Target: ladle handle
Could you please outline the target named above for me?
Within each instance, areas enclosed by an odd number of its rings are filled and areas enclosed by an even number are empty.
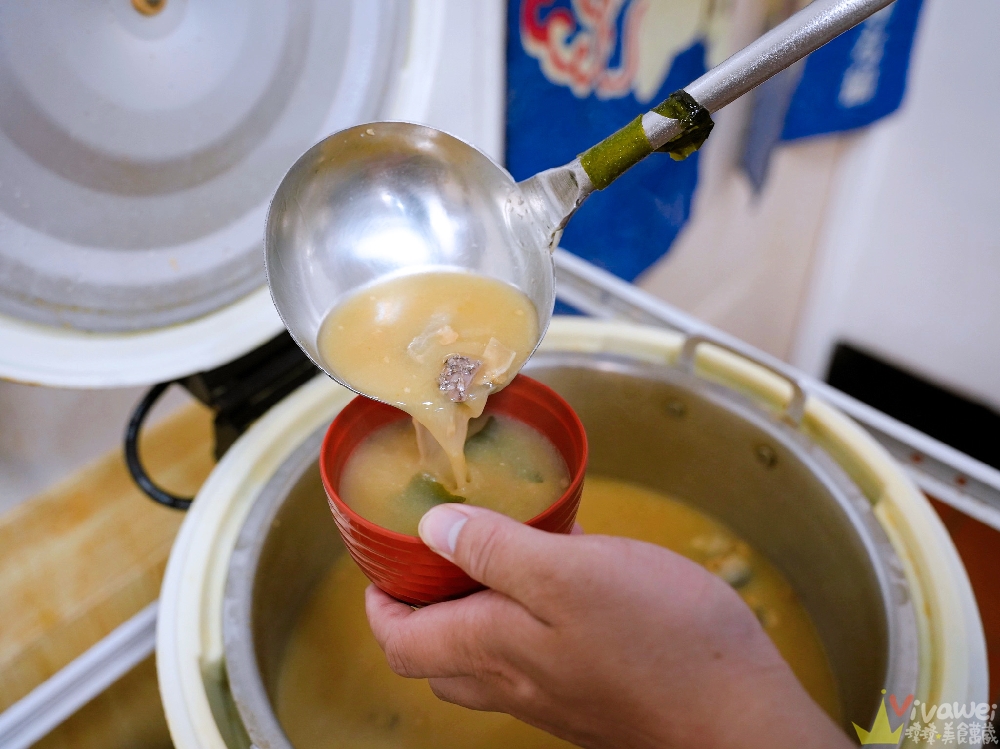
[[[665,151],[679,161],[700,147],[714,126],[710,115],[841,34],[890,4],[894,0],[814,0],[810,5],[795,14],[651,110],[580,155],[580,161],[595,190],[602,190],[628,169],[656,150]]]

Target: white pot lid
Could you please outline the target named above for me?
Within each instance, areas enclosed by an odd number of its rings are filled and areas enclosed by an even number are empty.
[[[151,382],[213,366],[256,346],[282,329],[264,290],[262,242],[266,205],[285,171],[303,151],[331,131],[386,116],[400,77],[412,20],[406,0],[159,0],[159,12],[145,16],[128,0],[79,0],[70,4],[0,0],[0,285],[0,375],[60,386],[109,386]],[[156,6],[158,0],[135,0],[137,5]]]

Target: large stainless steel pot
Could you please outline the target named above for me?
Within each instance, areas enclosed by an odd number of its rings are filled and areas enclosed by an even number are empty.
[[[635,481],[680,498],[722,521],[768,557],[790,581],[813,620],[832,664],[846,722],[870,726],[884,689],[893,694],[913,694],[918,678],[917,638],[908,587],[895,553],[865,497],[828,455],[787,422],[801,418],[801,392],[784,414],[772,413],[732,390],[694,376],[684,364],[680,367],[643,363],[610,355],[559,352],[538,354],[524,371],[556,388],[576,409],[588,430],[592,473]],[[291,747],[271,707],[282,658],[300,608],[331,563],[344,552],[326,504],[315,463],[323,430],[316,431],[293,453],[260,494],[244,523],[230,563],[224,603],[223,630],[229,686],[242,727],[257,747]]]

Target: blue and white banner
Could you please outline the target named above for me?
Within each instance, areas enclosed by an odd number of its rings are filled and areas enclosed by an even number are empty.
[[[729,4],[705,0],[508,0],[506,166],[518,181],[544,169],[565,163],[699,76],[706,70],[712,32],[729,22]],[[779,142],[866,126],[898,108],[904,95],[910,51],[922,0],[898,0],[893,5],[810,56],[805,63],[760,91],[748,134],[744,165],[757,186],[762,185],[771,149]],[[656,153],[621,177],[611,188],[591,196],[566,228],[562,246],[631,282],[664,255],[688,219],[698,176],[698,153],[680,163]]]
[[[642,25],[651,22],[652,0],[509,0],[507,128],[507,169],[520,181],[541,170],[565,163],[705,72],[705,47],[700,39],[682,39],[684,49],[664,49],[642,35]],[[569,224],[562,241],[564,247],[630,281],[665,254],[688,217],[697,178],[698,154],[677,163],[664,154],[655,154],[620,178],[610,189],[592,195]]]
[[[922,0],[897,0],[884,9],[808,56],[805,61],[775,76],[753,92],[754,104],[747,130],[742,161],[744,171],[757,191],[764,188],[773,149],[784,142],[854,130],[871,124],[898,110],[904,97],[912,47]]]
[[[784,123],[782,139],[788,141],[810,136],[842,132],[866,126],[896,111],[903,101],[913,41],[923,0],[895,0],[897,1],[810,55],[806,61],[802,77],[791,99]]]

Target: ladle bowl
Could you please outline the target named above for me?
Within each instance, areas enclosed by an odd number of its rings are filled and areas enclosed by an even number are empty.
[[[524,245],[510,228],[509,209],[519,188],[510,175],[482,152],[455,137],[429,127],[401,122],[383,122],[357,126],[331,135],[308,150],[287,173],[270,206],[266,231],[266,267],[272,298],[288,330],[313,361],[340,383],[350,386],[320,358],[316,339],[325,316],[345,297],[375,283],[405,274],[445,270],[481,274],[509,283],[529,297],[538,312],[540,333],[544,333],[554,306],[554,269],[550,253]]]
[[[481,152],[453,136],[425,126],[403,123],[370,123],[335,133],[308,150],[293,166],[279,186],[269,210],[265,238],[265,267],[274,302],[288,330],[314,362],[347,387],[351,386],[318,355],[317,339],[323,319],[347,295],[394,276],[432,270],[453,270],[481,274],[508,282],[525,293],[536,306],[541,334],[547,329],[554,305],[554,271],[550,255],[572,215],[593,191],[605,189],[628,169],[658,150],[681,160],[699,148],[713,128],[711,114],[889,4],[893,0],[815,0],[774,29],[567,164],[544,171],[520,183]]]

